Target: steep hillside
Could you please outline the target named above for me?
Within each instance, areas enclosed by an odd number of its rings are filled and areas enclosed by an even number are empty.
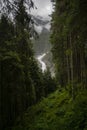
[[[49,68],[52,76],[54,77],[55,75],[55,69],[53,68],[55,68],[53,63],[53,59],[51,51],[47,52],[44,58],[43,59],[43,60],[45,63],[47,67],[48,68]]]
[[[45,53],[49,51],[50,51],[51,47],[51,45],[49,41],[50,33],[50,31],[44,27],[43,26],[41,33],[39,34],[39,38],[34,40],[33,44],[34,46],[35,54],[38,55]]]
[[[34,28],[35,30],[38,34],[38,38],[37,39],[33,39],[32,42],[33,42],[33,46],[35,53],[35,55],[40,55],[49,51],[50,51],[51,47],[51,43],[49,42],[50,36],[50,20],[46,20],[46,19],[40,16],[35,16],[37,17],[33,16],[32,17],[32,18],[34,22]]]
[[[87,96],[87,92],[80,92],[77,96],[74,102],[73,102],[71,97],[69,95],[67,91],[61,90],[63,91],[57,91],[52,94],[47,98],[45,98],[39,103],[34,106],[33,106],[27,110],[21,118],[17,119],[17,121],[13,129],[11,130],[87,130]]]
[[[35,54],[35,57],[38,59],[37,57],[42,56],[40,55],[46,54],[46,56],[44,56],[43,60],[46,65],[46,67],[49,67],[52,74],[53,72],[54,74],[54,69],[52,61],[51,45],[51,44],[49,40],[50,38],[50,21],[47,20],[40,16],[35,17],[33,18],[35,23],[35,29],[37,32],[39,36],[39,38],[37,39],[33,39],[33,46]]]

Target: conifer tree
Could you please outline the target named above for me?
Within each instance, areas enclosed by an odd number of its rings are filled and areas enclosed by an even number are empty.
[[[87,79],[86,56],[86,44],[87,38],[85,37],[87,33],[87,27],[85,26],[87,23],[87,17],[85,13],[87,9],[87,2],[84,0],[83,2],[80,0],[75,0],[71,1],[63,0],[62,1],[58,0],[58,1],[56,0],[55,6],[55,10],[52,17],[53,17],[52,22],[52,30],[51,41],[53,46],[52,51],[53,53],[56,70],[56,77],[58,82],[61,86],[65,86],[70,83],[72,94],[73,99],[75,95],[75,93],[79,88],[77,87],[79,83],[84,89],[86,86]]]

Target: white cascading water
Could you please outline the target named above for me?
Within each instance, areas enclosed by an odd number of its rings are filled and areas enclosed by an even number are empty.
[[[44,56],[45,57],[47,53],[45,53],[43,54],[38,56],[37,58],[41,65],[41,66],[43,73],[46,69],[46,65],[44,61],[43,60]]]

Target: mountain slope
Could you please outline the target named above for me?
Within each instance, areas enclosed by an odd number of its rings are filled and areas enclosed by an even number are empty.
[[[39,38],[37,39],[33,39],[33,49],[34,47],[35,56],[36,58],[41,55],[46,54],[46,55],[43,60],[46,65],[46,67],[49,67],[52,74],[53,76],[54,74],[54,69],[52,61],[51,45],[51,44],[49,40],[50,38],[50,28],[49,30],[50,26],[50,21],[43,18],[44,17],[38,16],[36,17],[34,17],[35,27],[35,28],[39,35]]]
[[[50,32],[45,28],[43,28],[41,34],[40,34],[38,39],[33,42],[35,53],[37,55],[39,55],[47,52],[50,51],[51,47],[51,45],[49,41]]]
[[[33,106],[27,110],[25,114],[20,118],[17,121],[14,128],[11,130],[87,130],[87,96],[87,92],[83,92],[79,93],[74,102],[72,100],[69,95],[67,91],[56,91],[47,98],[45,98],[39,103],[34,106]]]
[[[50,20],[48,20],[38,15],[36,17],[32,15],[34,22],[38,27],[39,25],[44,26],[50,22]]]
[[[50,25],[50,21],[46,20],[42,17],[40,16],[36,16],[38,17],[33,17],[34,21],[35,25],[34,23],[35,29],[37,32],[39,36],[39,38],[38,39],[34,39],[33,42],[34,50],[36,55],[40,55],[44,53],[45,53],[51,49],[51,45],[49,41],[50,37],[50,31],[49,27]]]

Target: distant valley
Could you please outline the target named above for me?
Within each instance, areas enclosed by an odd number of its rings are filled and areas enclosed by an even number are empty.
[[[44,54],[47,54],[43,57],[42,61],[43,60],[46,65],[47,68],[48,66],[53,74],[53,67],[52,58],[51,49],[51,45],[49,39],[50,41],[50,21],[44,19],[40,16],[36,16],[38,17],[34,18],[35,24],[35,29],[39,36],[39,38],[33,40],[33,46],[35,54],[36,59],[38,59],[38,56],[40,56]],[[41,65],[40,66],[41,68]]]

